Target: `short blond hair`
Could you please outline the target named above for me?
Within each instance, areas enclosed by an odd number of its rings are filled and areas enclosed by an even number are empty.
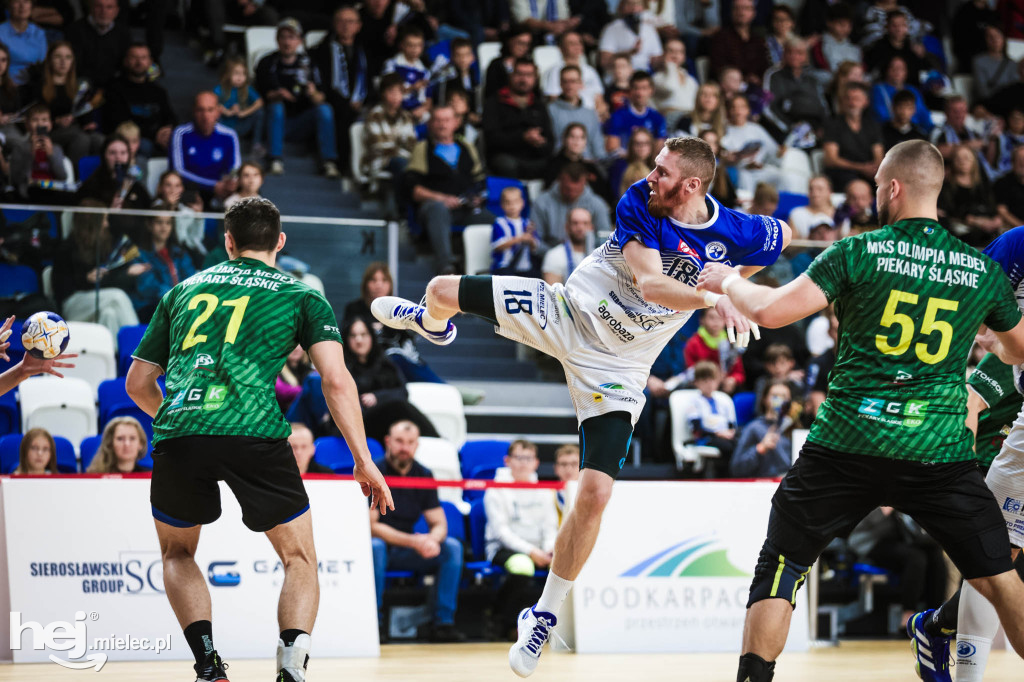
[[[714,179],[716,168],[716,160],[710,145],[702,138],[687,136],[666,139],[664,146],[667,150],[680,156],[679,166],[684,177],[697,177],[701,182],[701,191],[706,193]]]
[[[889,178],[898,180],[909,188],[911,192],[937,196],[941,191],[944,179],[944,160],[936,146],[924,140],[908,140],[895,145],[886,153],[883,163],[886,169],[886,174]]]

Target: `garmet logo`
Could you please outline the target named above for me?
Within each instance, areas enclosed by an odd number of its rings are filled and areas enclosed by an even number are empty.
[[[676,577],[699,578],[722,577],[752,577],[751,573],[738,568],[727,558],[727,551],[715,537],[695,536],[662,550],[647,558],[621,573],[619,577]]]

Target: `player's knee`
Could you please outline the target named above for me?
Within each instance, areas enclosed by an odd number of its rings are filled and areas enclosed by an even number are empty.
[[[747,608],[762,600],[772,598],[780,598],[788,601],[795,607],[797,592],[806,579],[810,566],[800,564],[785,556],[767,540],[761,550],[752,583]]]
[[[427,287],[426,294],[428,304],[434,304],[449,308],[457,307],[458,302],[459,276],[449,275],[437,276],[430,280]]]
[[[612,494],[612,482],[609,477],[607,484],[603,481],[580,486],[575,503],[575,508],[581,513],[589,515],[597,515],[601,514],[609,502]]]

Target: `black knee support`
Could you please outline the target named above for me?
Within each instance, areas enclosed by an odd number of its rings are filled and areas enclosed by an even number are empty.
[[[462,312],[479,317],[497,326],[498,324],[494,307],[492,278],[488,275],[467,275],[460,278],[458,297],[459,307]]]
[[[805,580],[809,571],[809,566],[800,564],[785,556],[766,540],[760,553],[750,591],[747,608],[759,601],[770,598],[785,598],[794,608],[796,603],[796,593]]]

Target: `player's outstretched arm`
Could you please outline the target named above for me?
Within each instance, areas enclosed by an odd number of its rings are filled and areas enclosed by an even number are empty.
[[[360,483],[364,495],[371,497],[371,508],[378,508],[381,514],[394,507],[391,493],[379,470],[373,463],[367,446],[358,393],[355,383],[345,365],[342,347],[337,341],[322,341],[312,345],[308,350],[313,364],[321,376],[323,393],[332,416],[353,453],[354,463],[353,477]]]
[[[17,365],[0,374],[0,396],[13,389],[25,380],[33,376],[46,373],[63,379],[63,375],[57,369],[75,368],[75,364],[63,361],[79,357],[74,353],[61,355],[53,359],[39,359],[27,354],[23,358]]]
[[[1016,365],[1024,363],[1024,318],[1014,328],[1005,332],[995,332],[984,325],[976,338],[976,342],[984,349],[997,355],[1002,362],[1009,365]]]
[[[663,274],[660,253],[656,250],[646,246],[633,239],[624,245],[622,252],[635,278],[644,300],[673,310],[682,311],[715,307],[722,316],[729,335],[730,343],[739,339],[738,346],[746,347],[752,327],[749,320],[739,313],[727,298],[717,297],[705,297],[704,293],[688,285]],[[750,274],[761,268],[750,268]],[[759,333],[754,329],[755,338],[759,338]]]
[[[163,394],[157,381],[159,377],[163,372],[162,368],[158,365],[137,359],[133,359],[126,378],[126,391],[139,408],[151,417],[155,417],[163,400]]]
[[[825,308],[828,302],[823,292],[807,277],[803,274],[779,289],[755,284],[743,278],[739,270],[720,264],[707,264],[698,278],[697,290],[727,295],[738,310],[756,324],[771,328],[779,328],[809,316]]]

